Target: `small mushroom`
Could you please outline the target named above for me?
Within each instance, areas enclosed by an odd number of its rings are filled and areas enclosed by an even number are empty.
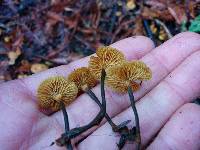
[[[122,65],[113,67],[108,69],[107,73],[106,84],[110,87],[115,91],[122,93],[128,93],[130,98],[131,106],[133,110],[135,117],[135,125],[136,123],[135,131],[135,137],[133,136],[134,134],[131,132],[126,133],[126,135],[122,136],[121,137],[118,147],[123,147],[126,141],[129,140],[131,141],[134,140],[137,142],[136,149],[139,150],[141,149],[141,138],[140,131],[139,118],[138,113],[136,108],[135,103],[133,92],[134,91],[139,89],[140,85],[140,84],[135,81],[140,81],[147,80],[151,79],[152,75],[150,68],[147,67],[143,62],[139,61],[134,61],[130,62],[124,62]],[[130,131],[134,131],[133,129],[129,130]]]
[[[42,82],[39,87],[37,93],[37,97],[39,101],[39,106],[44,109],[49,109],[49,107],[52,111],[56,111],[60,109],[60,104],[61,100],[65,105],[68,105],[75,100],[76,97],[78,92],[78,88],[76,87],[75,83],[67,81],[64,77],[58,76],[54,77],[51,77]]]
[[[94,75],[96,79],[100,79],[101,77],[101,72],[103,68],[107,73],[107,69],[110,67],[115,66],[122,64],[125,60],[125,58],[123,54],[124,53],[122,53],[116,49],[108,46],[104,47],[101,47],[97,49],[96,54],[98,56],[91,56],[90,59],[89,64],[89,68],[92,74],[94,74]]]
[[[132,90],[135,91],[139,89],[140,88],[140,84],[136,82],[138,81],[147,80],[151,79],[152,75],[150,68],[147,67],[143,62],[139,61],[134,61],[130,62],[125,62],[121,65],[113,67],[108,69],[107,73],[106,84],[110,87],[115,91],[121,93],[126,93],[128,90],[128,86],[132,87]]]
[[[91,91],[88,85],[94,85],[94,83],[91,84],[90,74],[86,74],[90,72],[88,72],[88,68],[84,67],[83,67],[76,70],[70,74],[68,80],[72,80],[78,85],[80,90],[85,90],[84,92],[88,93],[91,98],[96,102],[99,102],[100,106],[99,105],[100,109],[98,113],[94,119],[84,126],[76,127],[68,131],[67,132],[67,129],[65,133],[61,135],[61,137],[57,139],[55,143],[59,146],[64,146],[69,147],[66,149],[70,149],[70,141],[72,138],[76,138],[78,136],[82,134],[89,129],[95,126],[99,125],[105,116],[106,112],[106,103],[105,99],[102,99],[102,103],[101,104],[96,96],[96,95],[90,92]],[[101,87],[104,87],[105,76],[105,72],[103,69],[102,73],[101,84],[102,82]],[[64,108],[62,108],[64,116],[65,116],[65,120],[68,120],[67,115],[67,113]],[[66,124],[65,126],[68,127],[70,127]],[[84,88],[84,87],[88,87],[89,88]],[[92,80],[93,82],[93,77]],[[76,142],[75,145],[77,144]],[[84,77],[85,79],[83,79]],[[67,121],[65,122],[67,123]],[[85,77],[86,75],[86,78]],[[96,80],[95,81],[96,83]]]
[[[89,87],[89,89],[93,87],[97,84],[97,80],[95,78],[91,73],[89,69],[86,67],[83,67],[79,68],[75,70],[70,74],[69,75],[67,79],[70,81],[75,83],[79,90],[80,91],[86,91]]]

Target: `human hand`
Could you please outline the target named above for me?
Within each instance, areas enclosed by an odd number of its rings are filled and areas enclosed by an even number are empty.
[[[200,144],[199,140],[200,136],[200,107],[195,104],[189,104],[193,99],[200,95],[200,80],[199,76],[200,72],[200,35],[193,33],[181,33],[158,47],[154,49],[152,42],[148,38],[140,36],[125,39],[111,45],[117,49],[122,50],[128,60],[139,59],[146,63],[151,68],[153,76],[152,80],[143,83],[140,90],[134,93],[135,99],[137,100],[136,105],[139,114],[142,142],[143,147],[154,150],[161,149],[192,149],[196,150],[200,149]],[[73,62],[69,65],[61,66],[31,76],[27,78],[10,81],[0,85],[0,144],[2,150],[18,149],[27,150],[44,150],[55,150],[66,149],[55,146],[57,145],[50,146],[51,142],[55,141],[64,131],[64,125],[63,116],[61,111],[57,112],[50,116],[47,116],[39,111],[37,105],[36,93],[39,85],[42,81],[51,76],[61,75],[66,76],[76,68],[87,66],[89,57]],[[87,138],[74,148],[82,150],[90,150],[118,149],[116,144],[119,140],[119,136],[113,133],[111,128],[104,120],[100,126],[93,128],[82,135],[74,139],[72,143],[76,142],[89,134]],[[85,93],[77,98],[70,106],[66,107],[69,116],[70,128],[85,125],[96,115],[99,109],[97,105]],[[127,94],[123,95],[117,94],[106,88],[107,107],[107,111],[110,116],[114,117],[113,121],[117,124],[126,120],[132,119],[130,125],[134,123],[134,117]],[[98,85],[93,90],[96,95],[100,98],[100,89]],[[133,149],[134,145],[128,142],[123,149]]]

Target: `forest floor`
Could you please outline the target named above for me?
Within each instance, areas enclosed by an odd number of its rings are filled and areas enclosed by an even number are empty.
[[[65,64],[91,54],[95,52],[96,48],[102,45],[107,45],[124,38],[136,35],[144,35],[150,37],[156,45],[159,45],[173,36],[181,32],[189,30],[200,33],[200,5],[197,0],[166,0],[148,0],[144,1],[128,0],[114,0],[110,1],[104,0],[52,0],[48,1],[40,0],[0,0],[0,82],[2,82],[18,78],[23,78],[29,75],[60,65]]]

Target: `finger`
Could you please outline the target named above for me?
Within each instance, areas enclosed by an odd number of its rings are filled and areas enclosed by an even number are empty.
[[[59,75],[66,76],[74,70],[74,69],[79,68],[84,66],[88,66],[89,56],[73,62],[67,65],[64,65],[50,69],[46,71],[36,74],[33,75],[27,78],[23,79],[23,81],[26,85],[26,87],[34,94],[32,95],[36,95],[36,92],[39,85],[42,81],[49,77]],[[150,51],[150,50],[154,48],[153,42],[148,38],[143,36],[139,36],[132,38],[132,37],[119,41],[111,45],[112,46],[118,49],[123,52],[126,58],[130,60],[131,59],[136,59],[140,58]]]
[[[187,104],[183,106],[172,116],[172,117],[162,129],[158,135],[152,143],[147,149],[149,150],[162,149],[169,150],[173,149],[180,150],[190,150],[188,149],[195,150],[199,150],[200,148],[200,141],[199,143],[200,135],[200,116],[199,118],[200,110],[200,106],[199,106],[195,104]]]
[[[140,125],[142,140],[142,144],[145,145],[151,140],[160,129],[167,121],[174,112],[185,103],[192,101],[195,98],[200,95],[200,80],[199,76],[200,70],[200,50],[189,57],[176,69],[166,78],[157,86],[149,93],[138,102],[136,104],[139,116],[140,121]],[[90,143],[93,143],[91,149],[95,147],[102,146],[106,146],[102,149],[116,148],[116,144],[119,140],[119,137],[111,136],[92,136],[95,135],[105,135],[112,132],[110,126],[106,124],[98,129],[89,137],[85,141],[81,143],[79,148],[83,148]],[[133,112],[131,108],[128,108],[127,110],[117,116],[114,121],[119,123],[134,118]],[[129,144],[130,147],[134,145]],[[109,142],[109,145],[105,144]]]

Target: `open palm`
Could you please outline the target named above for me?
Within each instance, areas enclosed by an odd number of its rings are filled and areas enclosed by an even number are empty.
[[[163,149],[161,150],[176,149],[184,150],[192,149],[196,150],[200,149],[200,116],[200,106],[189,103],[195,98],[200,95],[200,37],[198,34],[186,32],[188,33],[182,33],[174,37],[155,49],[151,40],[142,36],[127,38],[111,45],[123,52],[128,60],[140,59],[150,67],[153,73],[153,79],[143,83],[141,89],[134,94],[137,101],[136,105],[139,115],[142,140],[142,144],[144,148],[156,150]],[[54,68],[38,74],[33,75],[27,78],[10,81],[0,85],[0,150],[48,150],[52,149],[57,150],[64,149],[55,145],[51,146],[49,145],[64,132],[64,124],[62,112],[60,111],[48,116],[38,110],[37,103],[36,92],[39,85],[43,80],[51,76],[60,75],[66,76],[75,69],[84,66],[88,65],[89,56],[67,65]],[[100,126],[91,129],[82,135],[73,140],[72,144],[82,139],[87,136],[89,136],[73,148],[82,150],[113,150],[118,148],[116,144],[119,140],[119,136],[113,133],[111,127],[104,120]],[[81,126],[88,123],[98,113],[99,107],[86,95],[84,94],[78,97],[76,101],[67,107],[70,123],[70,128]],[[128,119],[132,119],[130,125],[134,123],[134,117],[127,94],[124,95],[116,94],[106,87],[107,109],[108,114],[113,117],[114,123],[119,123]],[[100,89],[98,85],[93,90],[96,95],[100,98]],[[124,149],[134,149],[134,143],[127,143]]]

